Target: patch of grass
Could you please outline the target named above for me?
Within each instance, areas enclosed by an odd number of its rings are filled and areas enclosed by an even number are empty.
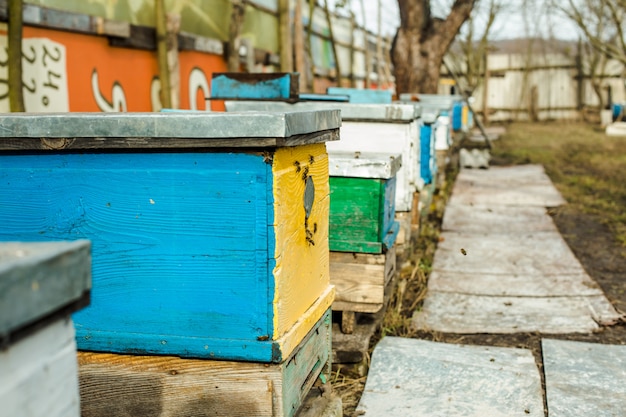
[[[492,152],[493,160],[500,164],[518,164],[523,163],[542,164],[555,185],[569,204],[579,211],[599,216],[613,231],[616,241],[626,247],[626,216],[624,208],[626,204],[626,138],[610,137],[593,127],[584,123],[560,122],[548,123],[515,123],[508,126],[507,133],[499,140],[494,142]]]

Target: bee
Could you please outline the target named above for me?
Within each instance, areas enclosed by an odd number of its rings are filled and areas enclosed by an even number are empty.
[[[263,335],[265,336],[261,336],[257,337],[257,340],[260,341],[265,341],[269,340],[269,336],[267,335]]]
[[[461,248],[460,251],[465,257],[467,254],[466,250],[463,248]]]

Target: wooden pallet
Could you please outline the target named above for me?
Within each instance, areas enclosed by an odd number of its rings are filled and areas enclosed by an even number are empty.
[[[385,253],[378,255],[371,254],[330,252],[330,270],[331,284],[335,285],[337,295],[331,309],[342,312],[342,323],[341,328],[344,333],[353,333],[356,313],[376,313],[383,307],[386,289],[396,271],[396,261],[395,246]]]
[[[371,338],[381,326],[392,294],[395,290],[397,281],[395,273],[387,285],[383,306],[377,313],[356,313],[354,329],[352,333],[348,334],[341,331],[341,318],[339,312],[335,312],[333,318],[333,331],[332,350],[333,364],[361,364],[367,359]]]
[[[102,417],[143,416],[160,417],[202,415],[214,415],[234,417],[254,416],[291,417],[295,415],[312,387],[318,379],[326,381],[329,375],[331,355],[330,344],[331,320],[330,309],[303,342],[287,360],[279,364],[191,359],[168,356],[140,356],[87,352],[78,352],[81,401],[81,413],[83,417]]]

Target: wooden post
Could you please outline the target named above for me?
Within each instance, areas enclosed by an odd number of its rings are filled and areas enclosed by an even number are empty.
[[[382,79],[382,67],[383,63],[382,54],[382,1],[378,0],[378,18],[377,27],[378,31],[377,36],[377,89],[381,89]]]
[[[328,0],[324,0],[324,8],[326,16],[328,27],[330,40],[334,58],[335,62],[336,76],[337,84],[340,88],[342,85],[342,75],[340,61],[337,50],[337,46],[335,40],[333,29],[331,13],[328,4]]]
[[[180,30],[181,17],[179,15],[171,13],[166,13],[167,46],[167,59],[170,87],[170,99],[172,108],[176,109],[180,108],[180,69],[178,53],[178,34]]]
[[[22,77],[22,37],[23,15],[23,0],[10,0],[8,6],[9,21],[8,30],[8,88],[10,108],[10,112],[24,112],[25,108],[23,96]]]
[[[310,65],[310,69],[311,79],[307,81],[307,87],[309,91],[314,92],[315,80],[315,64],[312,51],[312,43],[311,43],[313,27],[313,17],[315,9],[316,4],[316,0],[309,0],[309,21],[307,27],[307,48],[309,61]]]
[[[385,38],[384,44],[383,55],[384,68],[385,80],[388,85],[390,85],[392,79],[390,59],[391,55],[391,41],[389,38]]]
[[[356,87],[356,81],[354,69],[355,61],[355,44],[356,38],[355,34],[356,30],[356,26],[355,15],[351,10],[350,14],[351,34],[350,57],[350,79],[351,87],[354,88]]]
[[[300,74],[300,85],[305,87],[308,83],[305,65],[304,52],[304,38],[302,18],[302,0],[296,0],[294,15],[294,43],[295,65],[295,71]]]
[[[370,78],[371,70],[371,57],[369,47],[369,33],[366,28],[366,15],[365,11],[364,0],[360,0],[361,11],[363,20],[363,32],[365,48],[365,69],[366,71],[365,88],[368,89],[371,87],[371,82]]]
[[[293,58],[292,35],[290,8],[290,0],[279,0],[279,28],[280,50],[280,67],[282,72],[293,72]]]
[[[172,103],[170,77],[168,58],[167,35],[167,25],[164,0],[155,0],[156,35],[157,39],[157,52],[159,72],[159,77],[161,85],[161,91],[160,96],[162,107],[167,108],[172,108]]]
[[[531,121],[535,122],[539,120],[539,116],[538,89],[536,85],[532,85],[530,89],[529,102],[529,117]]]
[[[579,38],[577,45],[577,52],[575,57],[575,61],[577,77],[577,94],[576,98],[577,102],[577,110],[582,112],[583,108],[584,96],[584,72],[582,62],[582,39]]]
[[[227,66],[229,72],[240,72],[240,59],[239,55],[240,41],[239,36],[245,13],[245,6],[241,0],[233,0],[232,3],[231,17],[229,27],[229,32],[227,44]]]
[[[488,100],[489,94],[488,92],[489,88],[490,70],[488,64],[489,64],[488,57],[488,53],[486,53],[484,57],[484,69],[483,92],[483,103],[482,107],[483,113],[483,121],[485,125],[489,125],[489,111]]]

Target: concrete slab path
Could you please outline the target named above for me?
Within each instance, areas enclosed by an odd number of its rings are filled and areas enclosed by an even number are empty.
[[[545,339],[542,344],[546,385],[547,403],[549,417],[619,417],[626,415],[626,346],[608,345]]]
[[[589,332],[599,328],[599,323],[613,321],[618,315],[595,282],[591,279],[569,248],[546,211],[546,207],[561,205],[565,202],[539,164],[510,167],[494,167],[487,170],[462,170],[457,177],[444,217],[440,242],[436,251],[428,287],[429,291],[421,311],[415,314],[413,324],[417,329],[451,333],[501,333],[536,332],[553,334],[564,333]]]
[[[367,417],[450,417],[509,417],[518,416],[544,417],[544,411],[540,376],[531,352],[523,349],[456,345],[412,339],[385,337],[376,346],[364,391],[357,410]]]
[[[539,165],[505,168],[492,168],[488,171],[461,171],[445,213],[440,243],[436,252],[423,309],[414,315],[413,324],[416,328],[449,333],[501,333],[534,332],[551,334],[595,331],[600,323],[613,321],[618,315],[601,290],[587,274],[562,238],[546,211],[546,207],[564,203]],[[531,351],[523,349],[456,345],[422,340],[384,337],[375,348],[365,388],[357,410],[367,417],[420,416],[492,417],[505,416],[543,416],[546,402],[548,417],[624,416],[626,407],[626,347],[553,340],[542,340],[546,395],[544,402],[539,370]]]

